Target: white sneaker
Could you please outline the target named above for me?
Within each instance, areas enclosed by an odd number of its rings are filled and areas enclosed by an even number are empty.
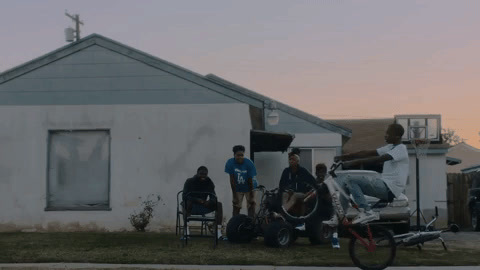
[[[305,229],[305,223],[304,223],[302,224],[301,224],[295,227],[295,229],[302,231],[305,231],[306,227]]]
[[[352,222],[352,224],[365,224],[371,221],[378,220],[380,219],[379,214],[379,213],[372,210],[367,210],[369,211],[362,211],[356,216]]]
[[[333,233],[331,240],[332,248],[336,249],[340,249],[340,245],[338,237],[338,233],[334,232],[336,233]]]
[[[221,231],[219,230],[217,230],[217,238],[221,240],[222,238],[223,240],[223,236]]]
[[[338,226],[338,218],[336,214],[333,214],[332,218],[330,220],[326,220],[322,222],[324,224],[329,226],[334,227]]]

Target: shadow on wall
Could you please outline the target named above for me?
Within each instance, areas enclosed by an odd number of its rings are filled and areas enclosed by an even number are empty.
[[[184,166],[185,166],[188,155],[190,155],[190,151],[195,148],[195,146],[205,138],[213,137],[215,133],[214,128],[205,126],[199,129],[192,135],[191,139],[187,144],[184,152],[178,154],[176,159],[169,163],[167,158],[167,164],[166,168],[182,168]],[[167,169],[165,173],[166,173],[166,178],[165,180],[168,184],[171,181],[177,181],[177,179],[174,179],[175,170],[169,170]]]

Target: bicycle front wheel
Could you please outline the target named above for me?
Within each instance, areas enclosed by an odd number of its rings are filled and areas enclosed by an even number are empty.
[[[354,264],[358,267],[365,270],[377,270],[384,269],[393,263],[396,253],[396,245],[391,233],[382,226],[362,225],[360,226],[351,228],[352,235],[349,246],[349,254]]]
[[[317,216],[317,211],[319,207],[320,198],[320,194],[317,185],[314,183],[305,182],[304,184],[306,189],[301,192],[286,191],[282,191],[278,194],[281,200],[281,207],[280,209],[282,214],[289,222],[296,223],[303,223],[310,220]]]

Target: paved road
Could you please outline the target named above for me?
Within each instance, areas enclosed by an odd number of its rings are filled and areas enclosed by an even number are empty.
[[[281,266],[261,266],[227,265],[201,265],[203,266],[195,265],[166,265],[136,264],[132,265],[118,264],[93,264],[71,263],[46,263],[42,264],[0,264],[0,269],[5,270],[14,270],[25,269],[32,270],[55,269],[137,269],[145,270],[146,269],[181,270],[329,270],[333,269],[344,270],[358,270],[358,268],[352,267],[303,267]],[[465,266],[453,267],[449,266],[445,267],[431,266],[428,267],[420,266],[418,267],[391,267],[387,270],[479,270],[480,266]]]

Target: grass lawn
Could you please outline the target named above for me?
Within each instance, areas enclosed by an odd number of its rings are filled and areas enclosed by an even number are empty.
[[[263,239],[255,240],[249,244],[232,244],[226,241],[220,241],[217,249],[213,249],[213,243],[211,239],[195,238],[190,241],[188,246],[183,248],[178,236],[173,234],[129,232],[121,233],[0,233],[0,263],[68,262],[89,263],[144,264],[178,264],[275,265],[321,266],[353,266],[348,254],[348,239],[341,239],[342,248],[334,251],[329,245],[311,246],[306,238],[299,238],[294,245],[287,249],[277,249],[264,246]],[[444,251],[439,241],[427,243],[420,252],[416,247],[398,247],[394,265],[398,266],[417,265],[480,265],[480,246],[474,245],[464,245],[460,242],[448,243],[449,251]]]

